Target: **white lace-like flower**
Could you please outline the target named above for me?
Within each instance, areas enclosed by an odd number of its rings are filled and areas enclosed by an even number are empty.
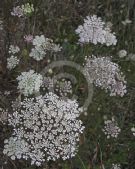
[[[112,164],[112,168],[110,169],[121,169],[121,165],[119,164]]]
[[[117,41],[115,34],[116,33],[111,33],[111,32],[110,28],[106,28],[103,32],[104,32],[104,36],[105,42],[103,43],[107,45],[106,46],[116,45]],[[102,44],[102,43],[101,42],[101,44]]]
[[[36,48],[32,48],[29,56],[38,61],[42,60],[45,56],[46,55],[46,51],[43,51],[45,50],[41,47],[34,47]]]
[[[61,47],[58,45],[52,42],[54,41],[52,40],[44,37],[46,36],[43,35],[39,36],[35,36],[35,38],[33,40],[34,49],[33,47],[30,53],[30,57],[31,57],[38,61],[42,60],[46,55],[47,51],[50,51],[57,52],[61,50]]]
[[[52,51],[57,52],[61,51],[62,47],[58,44],[54,44],[53,42],[52,47]]]
[[[7,68],[10,70],[15,68],[19,63],[19,59],[15,56],[12,55],[11,57],[7,58]]]
[[[123,49],[124,50],[121,50],[118,52],[119,58],[123,58],[127,55],[127,51]]]
[[[23,17],[32,13],[33,11],[34,13],[34,8],[32,3],[31,5],[28,3],[24,4],[23,5],[14,7],[12,12],[11,13],[12,17],[13,16]]]
[[[84,18],[84,24],[77,27],[76,32],[79,36],[80,39],[79,40],[80,43],[88,43],[90,42],[96,45],[97,43],[106,44],[108,46],[112,45],[116,45],[117,41],[115,34],[111,32],[110,28],[106,26],[105,27],[105,22],[102,21],[100,17],[98,17],[95,15],[91,16],[87,16],[85,20]]]
[[[97,86],[102,88],[103,89],[107,90],[105,91],[110,91],[110,96],[114,96],[118,95],[122,97],[127,92],[126,89],[126,81],[124,80],[124,76],[120,71],[118,64],[111,62],[111,59],[108,57],[100,57],[93,56],[89,57],[86,57],[86,63],[84,67],[85,71],[89,73],[90,77],[90,79],[89,80]]]
[[[24,38],[25,42],[30,43],[33,41],[33,35],[29,34],[30,35],[25,35]]]
[[[131,130],[134,136],[135,136],[135,127],[132,127]]]
[[[10,45],[9,50],[9,54],[15,54],[19,52],[20,50],[20,48],[18,46]]]
[[[75,156],[78,147],[77,143],[79,140],[79,136],[83,131],[84,127],[82,125],[82,121],[79,120],[80,110],[78,106],[78,103],[74,100],[67,99],[66,101],[62,100],[56,95],[52,93],[49,93],[44,96],[39,96],[35,98],[25,98],[21,103],[21,107],[17,108],[12,115],[10,113],[8,120],[10,126],[11,124],[14,128],[14,131],[12,135],[9,139],[5,141],[4,153],[11,157],[13,159],[18,158],[31,159],[31,164],[41,165],[45,161],[53,160],[54,161],[60,158],[64,160]]]
[[[11,136],[10,138],[5,140],[4,143],[5,144],[4,148],[3,153],[6,154],[11,157],[12,160],[15,160],[15,158],[20,159],[22,158],[22,153],[24,157],[23,158],[25,157],[25,153],[26,155],[29,151],[28,143],[23,139],[21,138],[20,140],[19,137]]]
[[[66,97],[70,94],[72,94],[72,86],[71,81],[64,79],[62,79],[58,81],[57,80],[55,89],[61,97]]]
[[[15,6],[17,7],[14,7],[12,12],[11,13],[12,16],[16,16],[21,17],[24,15],[23,10],[20,6]]]
[[[121,129],[119,128],[117,123],[114,119],[113,117],[112,120],[105,120],[104,122],[105,124],[104,129],[102,129],[105,134],[109,140],[110,137],[117,138],[119,134],[121,131]]]
[[[33,4],[29,5],[31,4],[27,3],[21,6],[21,7],[25,16],[26,15],[33,13],[31,12],[34,12],[34,9]]]
[[[22,72],[22,74],[21,75],[17,77],[18,82],[19,80],[18,85],[18,89],[26,96],[30,95],[28,94],[33,94],[39,91],[43,81],[43,79],[42,75],[35,73],[34,70],[30,70],[29,72]]]
[[[47,40],[44,35],[40,35],[42,36],[35,36],[35,38],[33,40],[33,45],[39,47],[44,45],[47,41]]]

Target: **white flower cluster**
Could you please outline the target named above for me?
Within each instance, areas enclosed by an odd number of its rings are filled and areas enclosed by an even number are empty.
[[[24,38],[25,42],[30,43],[33,41],[33,35],[29,34],[30,35],[25,35]]]
[[[15,54],[19,52],[20,50],[20,48],[18,46],[10,45],[9,50],[9,54]]]
[[[82,121],[78,119],[80,114],[80,110],[78,104],[75,100],[71,100],[69,99],[65,101],[60,99],[58,96],[50,92],[43,96],[41,95],[35,98],[25,98],[21,103],[21,108],[16,108],[13,114],[10,114],[8,120],[10,126],[11,124],[14,128],[14,131],[11,137],[7,140],[5,140],[5,144],[3,153],[8,155],[14,160],[15,158],[19,159],[22,158],[27,159],[31,159],[31,164],[35,164],[38,166],[47,160],[47,161],[51,160],[55,161],[57,159],[61,158],[64,160],[75,156],[77,149],[77,143],[79,140],[79,135],[83,132],[84,128],[82,125]]]
[[[11,157],[12,161],[13,159],[14,161],[17,156],[17,159],[21,159],[23,153],[23,158],[27,159],[27,156],[24,154],[27,154],[29,151],[28,143],[23,139],[19,138],[19,134],[17,137],[15,136],[13,136],[8,139],[4,140],[4,144],[5,144],[3,152],[3,154],[6,154]],[[22,132],[21,134],[25,134],[23,132],[24,131],[18,130],[18,132]],[[13,134],[15,135],[15,133]]]
[[[66,97],[70,94],[72,94],[72,86],[71,81],[64,79],[62,79],[58,81],[57,80],[55,89],[61,97]]]
[[[119,51],[118,54],[119,58],[125,58],[123,57],[127,56],[127,51],[123,49]]]
[[[34,12],[34,9],[33,4],[25,3],[27,4],[22,5],[21,7],[25,16],[26,15],[33,13],[31,12]]]
[[[20,50],[20,48],[18,46],[10,45],[9,50],[8,52],[10,52],[8,53],[12,55],[8,58],[7,59],[7,68],[10,70],[15,68],[19,63],[19,58],[18,60],[17,56],[15,56]]]
[[[33,94],[37,92],[39,92],[41,86],[43,81],[43,79],[42,75],[39,74],[34,72],[34,70],[31,70],[27,72],[22,72],[20,76],[17,77],[18,82],[19,80],[18,85],[18,89],[26,96],[30,95],[28,94]]]
[[[135,135],[135,127],[132,127],[131,130],[133,134],[134,137]]]
[[[104,129],[102,129],[105,134],[109,140],[110,137],[117,138],[119,134],[121,131],[121,129],[119,128],[117,123],[113,117],[111,120],[105,120],[104,123],[105,124]]]
[[[54,77],[52,78],[48,77],[44,77],[43,84],[43,88],[44,90],[56,92],[59,96],[63,97],[67,97],[68,95],[72,94],[73,90],[72,92],[72,86],[71,81],[68,80],[64,78],[58,80],[58,79]]]
[[[21,17],[24,15],[23,12],[22,8],[19,6],[15,6],[17,7],[14,7],[12,12],[11,13],[12,16],[16,16]]]
[[[92,56],[90,57],[86,57],[86,63],[84,67],[85,71],[89,73],[90,77],[90,79],[89,80],[97,86],[102,88],[103,89],[107,90],[105,91],[110,91],[110,96],[114,96],[118,95],[122,97],[127,92],[126,89],[126,81],[123,79],[125,78],[123,74],[120,71],[118,64],[112,62],[110,58],[108,57],[100,57]]]
[[[12,16],[16,16],[20,17],[31,14],[33,11],[34,13],[34,9],[33,4],[29,5],[31,4],[27,3],[26,4],[19,6],[14,7],[12,12],[11,13]]]
[[[42,60],[45,56],[47,52],[47,51],[51,51],[56,52],[61,51],[61,47],[58,45],[52,42],[54,41],[52,40],[44,37],[46,36],[43,35],[39,36],[35,36],[35,38],[33,40],[34,49],[33,47],[30,53],[30,57],[31,57],[38,61]]]
[[[87,16],[85,20],[84,18],[84,24],[77,27],[79,28],[76,29],[76,33],[79,34],[80,39],[79,40],[80,43],[88,43],[90,42],[96,45],[98,43],[104,44],[107,45],[105,46],[116,45],[117,41],[115,34],[116,33],[112,33],[110,28],[107,26],[105,26],[105,23],[100,19],[102,18],[95,16],[97,15],[92,15],[94,16]]]
[[[10,70],[16,67],[19,63],[19,58],[18,60],[17,56],[13,56],[13,55],[9,58],[7,58],[7,68]]]
[[[121,165],[119,164],[112,164],[112,168],[110,169],[121,169]]]
[[[4,109],[0,107],[0,122],[4,123],[3,124],[7,121],[8,111],[7,109]]]

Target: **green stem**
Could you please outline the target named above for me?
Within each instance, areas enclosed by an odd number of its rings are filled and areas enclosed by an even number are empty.
[[[84,162],[82,160],[78,154],[77,156],[81,163],[83,167],[83,169],[87,169],[85,166]]]

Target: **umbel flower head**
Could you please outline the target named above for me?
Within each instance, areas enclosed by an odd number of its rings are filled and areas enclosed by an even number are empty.
[[[25,35],[24,38],[25,42],[30,43],[33,41],[33,35],[29,34],[30,35]]]
[[[79,140],[79,136],[83,131],[84,127],[82,125],[82,121],[78,119],[80,114],[80,110],[76,101],[68,99],[65,101],[61,99],[56,95],[50,92],[43,96],[41,95],[35,98],[25,98],[21,103],[21,107],[17,108],[16,109],[13,114],[9,115],[8,121],[10,126],[11,124],[14,128],[14,131],[12,135],[9,139],[5,140],[5,144],[3,153],[9,155],[13,159],[17,158],[18,159],[22,158],[27,159],[31,159],[31,164],[41,165],[43,162],[51,160],[55,161],[60,158],[64,160],[75,156],[77,149],[77,143]]]
[[[22,72],[20,76],[17,77],[18,83],[18,89],[26,96],[30,95],[28,94],[33,94],[39,91],[43,81],[43,79],[42,75],[39,74],[34,72],[34,70],[31,70],[27,72]]]
[[[13,16],[21,17],[26,16],[32,13],[33,11],[34,13],[34,9],[33,4],[25,3],[27,4],[22,4],[24,5],[14,7],[11,13],[12,17]]]
[[[19,47],[14,45],[10,45],[9,47],[9,51],[8,52],[10,56],[11,57],[7,58],[7,67],[9,70],[13,69],[19,64],[19,60],[17,56],[14,56],[19,53],[20,49]]]
[[[110,137],[117,138],[119,134],[121,131],[121,129],[119,128],[117,123],[113,117],[112,118],[111,120],[105,120],[104,123],[105,125],[103,131],[109,140]]]
[[[131,130],[133,134],[134,137],[135,135],[135,127],[132,127]]]
[[[115,45],[116,45],[117,41],[115,34],[111,32],[110,28],[107,26],[105,26],[105,22],[103,22],[101,18],[96,16],[97,15],[92,15],[94,16],[87,16],[85,20],[84,18],[84,24],[77,27],[76,32],[79,36],[80,39],[79,40],[80,43],[92,43],[96,45],[98,43],[105,44],[106,46]]]
[[[11,13],[12,16],[22,17],[24,15],[23,10],[20,6],[15,6],[17,7],[14,7]]]
[[[72,86],[71,81],[64,78],[56,82],[56,86],[55,90],[58,92],[61,97],[66,97],[71,94],[72,94]]]
[[[12,55],[11,57],[7,58],[7,68],[10,70],[15,68],[19,63],[19,58],[18,60],[17,56]]]
[[[9,47],[9,52],[8,50],[9,54],[15,54],[19,52],[20,50],[21,49],[17,46],[11,45]]]
[[[53,44],[53,40],[45,37],[46,36],[43,35],[39,36],[35,36],[35,38],[33,40],[33,45],[35,47],[31,49],[30,56],[31,57],[36,60],[39,61],[43,59],[46,55],[47,51],[50,51],[57,52],[61,51],[61,47],[60,47],[58,43],[58,45],[54,43]]]
[[[105,91],[110,91],[110,96],[114,96],[118,95],[122,97],[127,92],[126,89],[126,83],[124,75],[122,74],[118,65],[118,64],[112,62],[110,57],[100,57],[92,56],[90,57],[86,57],[86,62],[84,66],[85,71],[89,73],[90,77],[89,75],[90,79],[89,80],[97,86],[102,88],[103,89],[107,90]]]
[[[121,165],[119,164],[112,164],[112,168],[110,169],[121,169]]]
[[[21,7],[23,11],[24,15],[28,15],[32,13],[33,11],[34,13],[34,9],[33,4],[29,5],[31,4],[27,3],[21,6]]]

